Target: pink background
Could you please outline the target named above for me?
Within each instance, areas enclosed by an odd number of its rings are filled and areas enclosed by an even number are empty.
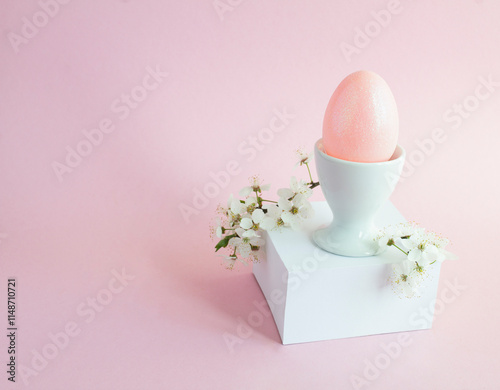
[[[363,389],[499,389],[500,375],[497,367],[500,344],[498,236],[500,139],[499,85],[480,100],[472,98],[481,77],[500,81],[500,3],[493,0],[402,1],[386,27],[377,30],[372,12],[388,8],[389,1],[310,1],[220,0],[232,8],[219,17],[211,1],[71,1],[45,22],[38,1],[0,0],[0,84],[0,234],[0,322],[5,329],[7,277],[17,277],[17,364],[30,368],[34,354],[51,343],[50,336],[74,321],[80,332],[35,376],[28,377],[26,386],[18,370],[16,384],[7,381],[7,330],[0,331],[0,388],[71,389],[351,389],[351,375],[363,376],[364,367],[383,353],[381,345],[397,341],[396,334],[283,346],[271,317],[231,352],[223,339],[224,332],[236,332],[238,316],[246,319],[263,296],[248,266],[227,272],[214,252],[208,229],[217,205],[248,183],[247,178],[258,172],[275,189],[287,185],[295,164],[293,150],[301,145],[310,150],[321,134],[324,109],[337,84],[349,73],[369,68],[383,76],[393,90],[400,112],[400,143],[419,165],[398,186],[392,199],[403,215],[449,237],[460,260],[443,264],[439,292],[455,279],[467,288],[435,318],[433,330],[410,333],[412,343]],[[116,127],[80,164],[59,181],[51,165],[65,160],[67,146],[74,148],[84,137],[81,130],[93,128],[108,117]],[[191,205],[194,191],[213,181],[209,173],[222,171],[234,159],[241,172],[186,224],[178,206]],[[148,66],[169,73],[123,121],[111,108],[113,101],[142,83]],[[136,277],[88,322],[77,311],[81,304],[106,290],[114,269]],[[237,152],[238,146],[260,132],[283,106],[295,115],[286,128],[254,154]],[[44,26],[15,51],[8,38],[36,15]],[[372,28],[370,42],[347,60],[340,47],[343,41],[352,45],[357,29]],[[447,139],[421,160],[416,141],[428,139],[436,127],[442,128]],[[473,109],[460,124],[444,120],[443,114],[465,100]],[[319,190],[313,199],[323,199]]]

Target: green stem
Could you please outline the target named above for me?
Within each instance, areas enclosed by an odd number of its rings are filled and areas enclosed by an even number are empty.
[[[266,202],[277,203],[279,202],[265,199],[261,199],[261,201]]]
[[[408,255],[408,252],[405,251],[395,244],[392,244],[392,246],[394,246],[406,255]]]
[[[308,184],[313,184],[313,181],[310,169],[308,163],[305,163],[306,166],[309,174],[310,179],[310,183]]]
[[[256,195],[257,202],[260,208],[262,208],[262,201],[258,194],[257,190],[254,191]]]
[[[305,164],[307,168],[310,179],[310,182],[308,184],[311,186],[308,188],[313,189],[321,184],[318,182],[314,182],[312,177],[310,169],[308,163],[305,163]]]

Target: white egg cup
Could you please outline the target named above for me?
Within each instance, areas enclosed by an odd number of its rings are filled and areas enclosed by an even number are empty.
[[[327,251],[341,256],[362,257],[375,255],[380,252],[378,245],[373,239],[377,231],[374,221],[376,214],[392,193],[401,174],[405,158],[405,150],[398,145],[391,159],[385,162],[365,163],[347,161],[327,155],[324,150],[322,138],[315,143],[315,154],[318,177],[322,191],[333,214],[333,220],[330,226],[313,232],[313,239],[318,246]]]

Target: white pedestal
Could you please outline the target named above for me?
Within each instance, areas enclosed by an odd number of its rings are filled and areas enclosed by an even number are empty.
[[[431,328],[439,278],[440,264],[436,263],[429,270],[429,275],[422,289],[422,295],[417,298],[400,298],[393,290],[388,281],[391,271],[391,264],[402,261],[406,256],[393,247],[378,256],[356,258],[339,256],[323,251],[313,243],[312,234],[316,229],[328,225],[332,219],[332,214],[326,202],[314,202],[315,217],[307,221],[301,231],[293,231],[289,228],[266,234],[265,258],[259,263],[254,264],[253,272],[264,294],[272,312],[282,340],[282,344],[289,344],[413,330],[426,329]],[[387,202],[379,213],[376,223],[380,228],[406,221],[391,203]]]

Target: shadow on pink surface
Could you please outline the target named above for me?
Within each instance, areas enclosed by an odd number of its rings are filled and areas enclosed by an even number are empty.
[[[187,295],[188,301],[195,300],[199,302],[206,322],[207,317],[221,319],[216,324],[223,340],[226,344],[230,352],[234,352],[248,339],[264,339],[281,344],[281,340],[269,307],[253,275],[248,273],[234,275],[236,271],[230,271],[221,270],[225,275],[215,275],[210,278],[200,278],[194,274],[183,283],[184,294]]]

